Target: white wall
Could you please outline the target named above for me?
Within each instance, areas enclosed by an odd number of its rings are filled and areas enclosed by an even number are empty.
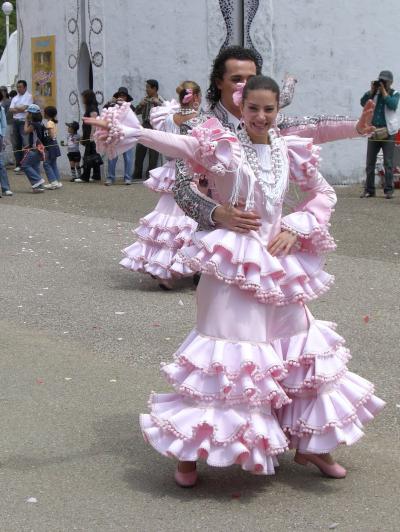
[[[380,2],[373,0],[274,0],[265,4],[271,4],[273,27],[273,54],[264,49],[265,64],[264,73],[269,71],[278,79],[282,79],[286,71],[293,73],[299,79],[293,104],[286,110],[288,114],[313,114],[317,113],[342,114],[357,117],[361,111],[360,98],[370,86],[370,81],[377,78],[380,70],[389,69],[394,73],[394,88],[400,88],[400,78],[398,40],[400,13],[400,2],[396,0],[387,0]],[[334,183],[364,180],[366,140],[351,140],[324,145],[322,152],[322,170]],[[258,19],[257,24],[262,25],[263,21]]]
[[[79,0],[79,34],[68,31],[68,22],[76,16],[76,0],[18,0],[23,27],[23,43],[19,76],[31,79],[30,36],[56,34],[58,105],[60,122],[78,118],[78,105],[71,106],[68,99],[72,90],[78,93],[77,70],[68,66],[68,59],[76,53],[84,32],[92,54],[104,57],[101,66],[93,65],[94,89],[102,93],[106,101],[121,84],[127,86],[136,102],[143,96],[145,79],[156,78],[160,83],[160,94],[167,98],[174,97],[177,83],[184,79],[195,79],[205,90],[212,61],[225,37],[225,27],[217,0],[207,0],[183,2],[179,0],[159,0],[152,2],[145,0],[90,0],[90,18],[87,1]],[[382,68],[394,71],[396,89],[399,72],[396,68],[398,52],[398,22],[400,18],[400,2],[396,0],[385,0],[384,4],[375,0],[261,0],[251,30],[253,42],[264,58],[264,72],[282,80],[286,71],[293,74],[299,79],[294,100],[286,113],[299,115],[323,113],[358,116],[361,110],[359,99],[369,87],[370,80],[375,79]],[[333,143],[324,147],[322,169],[332,182],[360,181],[364,176],[366,140],[353,140]],[[83,18],[82,5],[86,5]]]

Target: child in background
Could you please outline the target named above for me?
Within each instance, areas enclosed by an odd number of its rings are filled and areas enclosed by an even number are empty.
[[[79,146],[80,141],[81,137],[78,132],[79,128],[79,124],[77,121],[73,121],[70,123],[65,123],[68,129],[67,144],[67,155],[70,163],[71,173],[71,182],[82,182],[81,177],[81,170],[80,166],[81,156]]]
[[[47,106],[44,110],[44,118],[48,121],[45,125],[47,130],[48,140],[46,147],[46,158],[43,165],[49,183],[44,188],[52,190],[61,188],[62,186],[60,175],[57,165],[57,158],[61,156],[60,149],[57,140],[57,109],[53,106]]]

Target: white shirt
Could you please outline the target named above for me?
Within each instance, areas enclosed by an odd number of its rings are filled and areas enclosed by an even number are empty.
[[[10,106],[10,109],[20,106],[28,106],[33,103],[33,99],[31,94],[27,91],[22,95],[18,94],[12,99]],[[26,117],[26,112],[20,112],[13,115],[13,119],[24,121]]]
[[[227,110],[223,105],[221,101],[220,100],[220,104],[227,114],[228,118],[228,123],[232,124],[234,126],[236,133],[240,124],[240,119],[239,119]]]

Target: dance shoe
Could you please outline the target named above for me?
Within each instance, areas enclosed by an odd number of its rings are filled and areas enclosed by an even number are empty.
[[[176,482],[179,486],[184,487],[194,487],[197,482],[198,477],[197,470],[194,470],[190,472],[185,473],[181,472],[177,469],[176,470],[174,476]]]
[[[316,454],[302,454],[297,452],[293,460],[298,464],[306,466],[309,462],[313,464],[318,467],[321,472],[327,476],[333,478],[340,479],[345,477],[347,473],[346,469],[336,462],[332,464],[328,464],[320,455]]]

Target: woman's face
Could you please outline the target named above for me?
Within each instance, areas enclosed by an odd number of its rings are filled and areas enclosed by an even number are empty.
[[[253,143],[263,143],[267,142],[269,129],[275,126],[276,119],[278,112],[278,103],[277,94],[270,90],[262,89],[257,89],[248,91],[246,98],[241,105],[242,119],[245,125],[248,134]]]
[[[201,94],[200,93],[198,94],[194,94],[193,96],[193,100],[192,102],[196,108],[200,107],[201,101]]]

